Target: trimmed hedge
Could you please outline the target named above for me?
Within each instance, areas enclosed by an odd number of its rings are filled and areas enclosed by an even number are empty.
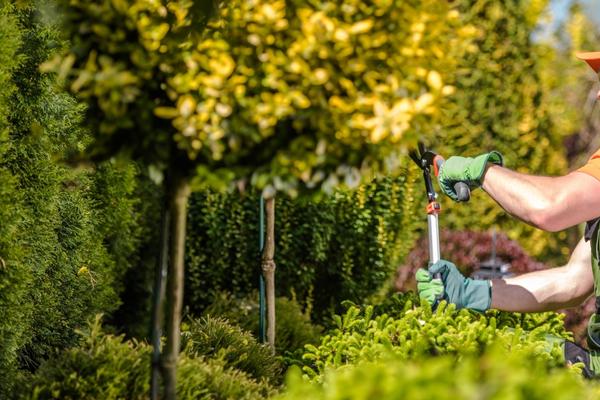
[[[336,327],[323,336],[318,346],[307,345],[303,357],[303,371],[309,378],[319,380],[326,370],[379,359],[393,353],[404,360],[418,360],[438,355],[449,354],[459,359],[465,356],[479,356],[492,344],[500,346],[506,350],[530,353],[543,360],[550,366],[564,365],[562,350],[552,340],[548,341],[548,335],[557,338],[571,338],[570,332],[565,331],[563,320],[564,316],[556,313],[524,314],[491,311],[481,314],[465,309],[457,311],[454,305],[443,302],[433,311],[427,302],[420,303],[416,295],[410,292],[395,295],[396,301],[387,301],[383,308],[378,310],[378,306],[358,307],[350,304],[344,315],[334,315]]]
[[[564,329],[562,316],[556,313],[524,314],[491,311],[481,314],[465,310],[456,311],[454,306],[442,302],[433,313],[427,302],[419,304],[415,293],[394,294],[379,305],[360,307],[350,304],[345,314],[334,316],[337,326],[325,335],[318,346],[306,346],[306,351],[302,358],[303,369],[292,367],[287,377],[286,391],[276,399],[326,399],[330,400],[403,399],[547,399],[596,398],[600,391],[600,385],[583,381],[579,364],[565,369],[563,354],[558,341],[571,336]]]
[[[297,368],[288,375],[286,386],[288,391],[276,398],[282,400],[367,400],[371,399],[390,400],[402,399],[421,400],[435,399],[440,400],[499,400],[503,399],[520,400],[549,400],[594,399],[600,395],[600,387],[582,379],[574,371],[549,368],[546,363],[529,354],[521,352],[508,352],[500,346],[494,346],[481,357],[466,356],[457,363],[455,358],[446,356],[432,359],[424,359],[407,362],[400,357],[390,356],[375,362],[368,362],[340,370],[329,371],[324,374],[323,383],[307,383]]]
[[[354,192],[339,190],[333,196],[314,202],[294,200],[281,196],[277,198],[275,211],[276,263],[276,289],[278,296],[296,297],[302,306],[309,309],[314,320],[318,322],[328,317],[332,311],[338,309],[340,300],[348,299],[359,302],[373,295],[391,279],[395,265],[407,255],[424,221],[414,210],[421,198],[415,199],[415,183],[420,177],[419,171],[411,167],[398,177],[378,179],[361,186]],[[205,191],[192,195],[189,208],[185,302],[194,314],[200,314],[222,290],[243,297],[257,289],[260,270],[258,247],[258,197],[254,195],[224,194]]]

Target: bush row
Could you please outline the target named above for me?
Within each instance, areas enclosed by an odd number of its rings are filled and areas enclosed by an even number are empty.
[[[393,267],[408,253],[423,222],[412,210],[416,203],[415,180],[421,178],[415,168],[409,168],[403,176],[383,178],[361,186],[353,192],[339,190],[332,197],[313,202],[294,200],[281,196],[276,199],[276,289],[279,296],[296,297],[303,307],[308,309],[317,321],[324,319],[345,299],[361,301],[377,292],[383,284],[388,282],[393,273]],[[253,195],[221,194],[205,191],[193,195],[190,201],[187,250],[186,302],[193,314],[199,314],[213,301],[220,291],[227,291],[241,297],[256,290],[260,272],[259,245],[259,198]]]

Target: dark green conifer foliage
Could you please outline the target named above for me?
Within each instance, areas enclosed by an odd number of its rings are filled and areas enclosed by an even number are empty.
[[[0,1],[0,88],[0,156],[0,313],[2,317],[0,323],[0,379],[0,388],[5,387],[10,383],[13,377],[11,370],[16,358],[17,351],[25,339],[21,321],[28,312],[20,303],[20,299],[23,295],[31,278],[29,273],[23,266],[21,262],[22,255],[19,231],[18,227],[21,221],[23,211],[21,194],[15,190],[17,183],[17,179],[5,161],[8,154],[14,150],[9,138],[9,125],[8,116],[11,106],[10,102],[15,89],[11,79],[12,72],[19,66],[19,59],[16,55],[21,42],[21,34],[12,8],[7,1]]]
[[[97,167],[67,165],[62,160],[69,155],[80,151],[89,141],[88,134],[80,126],[83,107],[67,94],[57,90],[51,77],[40,73],[39,66],[61,45],[53,28],[41,23],[34,8],[25,3],[14,6],[5,5],[0,8],[0,81],[3,89],[0,95],[0,250],[0,368],[0,397],[9,392],[19,369],[34,370],[43,359],[77,342],[75,331],[97,312],[111,312],[119,306],[120,282],[136,258],[130,258],[139,241],[137,204],[133,194],[137,171],[133,165],[109,161]]]

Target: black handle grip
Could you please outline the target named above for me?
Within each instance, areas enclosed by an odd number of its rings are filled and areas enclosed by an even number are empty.
[[[470,190],[467,184],[463,182],[458,182],[454,185],[454,189],[457,194],[457,197],[459,202],[468,202],[470,198]]]

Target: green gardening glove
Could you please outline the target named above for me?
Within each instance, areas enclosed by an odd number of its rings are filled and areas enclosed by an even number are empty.
[[[481,186],[481,179],[485,171],[488,162],[502,166],[503,162],[502,155],[496,151],[483,154],[474,158],[455,156],[449,158],[441,165],[438,177],[438,181],[443,192],[455,201],[458,201],[458,196],[454,189],[454,185],[458,182],[464,182],[469,186],[471,190],[475,189]]]
[[[417,271],[416,277],[419,296],[433,304],[438,296],[447,301],[456,305],[458,309],[467,308],[482,312],[490,308],[491,302],[491,290],[490,281],[486,280],[474,280],[470,278],[466,278],[461,274],[453,263],[445,260],[440,260],[429,268],[429,272],[422,269]],[[442,279],[434,279],[433,275],[440,273]]]
[[[444,292],[444,287],[443,283],[441,279],[433,279],[429,272],[423,268],[417,270],[415,277],[416,277],[418,294],[421,299],[425,300],[432,305],[436,304],[436,300],[443,298]]]

